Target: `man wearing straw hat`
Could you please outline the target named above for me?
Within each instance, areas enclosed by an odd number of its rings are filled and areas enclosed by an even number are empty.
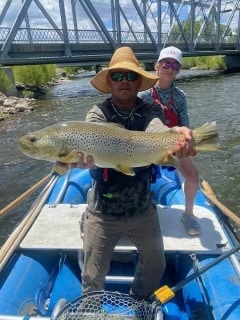
[[[125,175],[112,169],[93,167],[93,159],[88,159],[88,164],[79,161],[80,166],[91,168],[90,173],[93,179],[93,186],[88,195],[88,203],[84,221],[84,264],[82,272],[83,293],[94,291],[104,290],[104,281],[109,268],[113,250],[121,236],[125,234],[138,249],[139,256],[131,291],[134,295],[149,296],[159,287],[160,281],[165,269],[165,260],[162,236],[156,209],[151,202],[150,185],[153,178],[152,166],[135,169],[135,176]],[[144,103],[137,95],[139,91],[145,90],[153,86],[158,81],[158,77],[141,69],[139,63],[130,47],[121,47],[115,51],[108,67],[95,75],[91,82],[96,89],[104,93],[111,93],[111,97],[109,97],[102,103],[93,107],[86,116],[86,122],[115,122],[131,130],[163,132],[170,129],[163,124],[164,118],[163,112],[157,105]],[[180,158],[197,154],[187,142],[176,147],[176,155]],[[185,135],[187,141],[192,139],[192,131],[185,127],[175,127],[176,131]]]

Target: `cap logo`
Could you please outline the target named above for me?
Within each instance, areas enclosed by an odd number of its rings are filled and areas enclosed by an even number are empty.
[[[176,52],[170,50],[170,51],[167,52],[167,54],[177,55],[176,54]]]

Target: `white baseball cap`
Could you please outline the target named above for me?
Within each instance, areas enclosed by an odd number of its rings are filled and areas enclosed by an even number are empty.
[[[161,50],[160,53],[158,60],[158,62],[166,58],[170,58],[174,59],[180,63],[181,65],[182,63],[182,54],[181,50],[173,46],[169,46]]]

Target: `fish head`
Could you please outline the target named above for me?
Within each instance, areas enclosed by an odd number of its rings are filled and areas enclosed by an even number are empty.
[[[22,136],[18,140],[18,147],[21,152],[26,155],[30,157],[35,159],[51,161],[53,162],[58,161],[66,163],[75,162],[77,158],[76,151],[74,154],[69,148],[62,136],[58,131],[51,127],[44,129]]]

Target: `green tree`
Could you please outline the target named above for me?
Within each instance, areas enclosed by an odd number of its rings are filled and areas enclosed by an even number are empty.
[[[190,20],[183,20],[181,24],[183,30],[185,35],[190,36],[191,24]],[[200,31],[201,25],[201,21],[195,21],[194,26],[194,34],[196,35]],[[180,29],[178,24],[175,24],[172,29],[172,33],[179,35],[180,33]]]
[[[212,17],[210,18],[205,20],[205,19],[196,20],[194,23],[194,28],[193,32],[194,34],[194,38],[195,38],[199,35],[200,29],[201,31],[201,40],[203,40],[209,42],[210,42],[212,38],[213,42],[214,40],[217,32],[214,18]],[[190,19],[186,19],[181,22],[181,24],[184,34],[187,38],[190,38],[191,23]],[[173,27],[171,33],[173,40],[171,37],[172,40],[177,41],[181,36],[179,25],[176,22]],[[232,36],[232,29],[223,24],[220,24],[220,35],[221,37],[224,33],[226,36]]]

